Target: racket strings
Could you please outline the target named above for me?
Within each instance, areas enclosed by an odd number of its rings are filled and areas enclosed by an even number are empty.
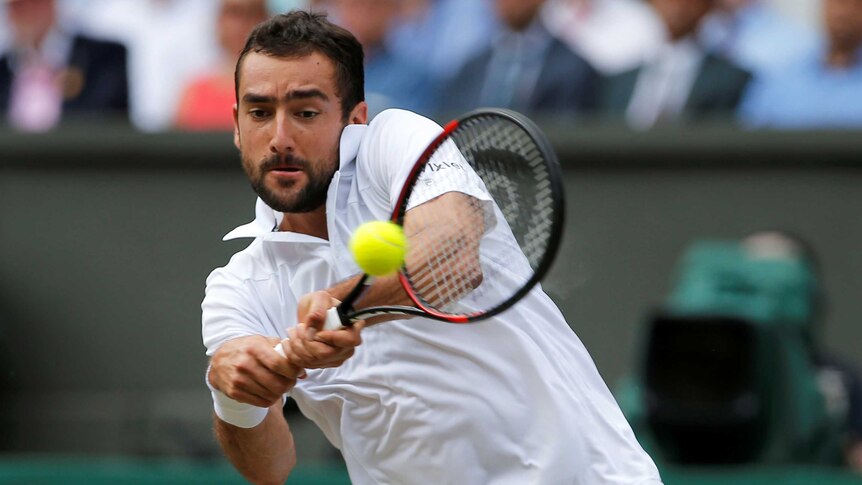
[[[490,117],[477,119],[470,127],[471,132],[466,131],[461,135],[465,139],[472,139],[476,142],[463,144],[465,155],[488,188],[532,267],[536,269],[547,249],[555,211],[551,177],[543,152],[532,137],[520,126],[505,118]]]
[[[533,138],[522,126],[508,118],[490,115],[470,118],[458,126],[427,162],[416,182],[417,186],[407,205],[412,208],[404,216],[404,227],[423,227],[420,232],[408,236],[409,251],[405,266],[405,274],[415,294],[426,307],[451,314],[471,314],[499,306],[510,298],[526,284],[541,263],[548,248],[555,210],[553,188],[544,153]],[[424,187],[436,187],[444,209],[433,213],[421,210]]]
[[[420,221],[416,220],[417,214],[411,212],[412,222],[425,228],[421,233],[408,235],[410,251],[406,261],[406,273],[415,292],[427,306],[437,309],[449,309],[448,305],[457,302],[465,295],[473,290],[481,283],[482,273],[479,261],[479,247],[481,236],[480,216],[482,210],[474,199],[458,195],[447,194],[442,197],[457,197],[464,200],[459,201],[459,216],[446,221],[444,227],[439,226],[439,221],[425,219]]]

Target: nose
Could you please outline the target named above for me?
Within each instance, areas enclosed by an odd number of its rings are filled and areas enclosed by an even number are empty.
[[[275,154],[284,155],[292,153],[295,148],[295,142],[290,124],[288,120],[287,115],[283,113],[278,113],[275,118],[274,129],[270,142],[270,151]]]

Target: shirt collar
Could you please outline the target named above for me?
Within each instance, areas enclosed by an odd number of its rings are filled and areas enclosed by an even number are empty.
[[[290,232],[277,232],[277,228],[283,217],[282,213],[271,208],[258,197],[255,204],[255,220],[239,226],[232,230],[223,237],[224,241],[242,238],[254,238],[261,237],[268,239],[302,242],[320,241],[317,238],[303,234]],[[355,161],[363,135],[368,125],[351,124],[345,127],[340,138],[339,161],[339,171],[344,170],[352,165]]]

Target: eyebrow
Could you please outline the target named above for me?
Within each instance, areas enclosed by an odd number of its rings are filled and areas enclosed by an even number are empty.
[[[305,99],[317,98],[323,101],[329,101],[329,97],[322,91],[313,87],[312,89],[296,90],[289,91],[283,98],[285,101],[289,101]],[[248,104],[252,104],[271,103],[276,101],[276,97],[252,93],[248,93],[242,96],[242,102]]]

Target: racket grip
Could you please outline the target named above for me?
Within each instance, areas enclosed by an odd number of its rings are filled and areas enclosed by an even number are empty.
[[[275,351],[279,353],[281,357],[286,358],[286,354],[283,347],[281,342],[279,342],[274,348]]]
[[[326,320],[324,325],[323,330],[335,330],[343,328],[342,322],[337,307],[331,307],[327,312]]]

